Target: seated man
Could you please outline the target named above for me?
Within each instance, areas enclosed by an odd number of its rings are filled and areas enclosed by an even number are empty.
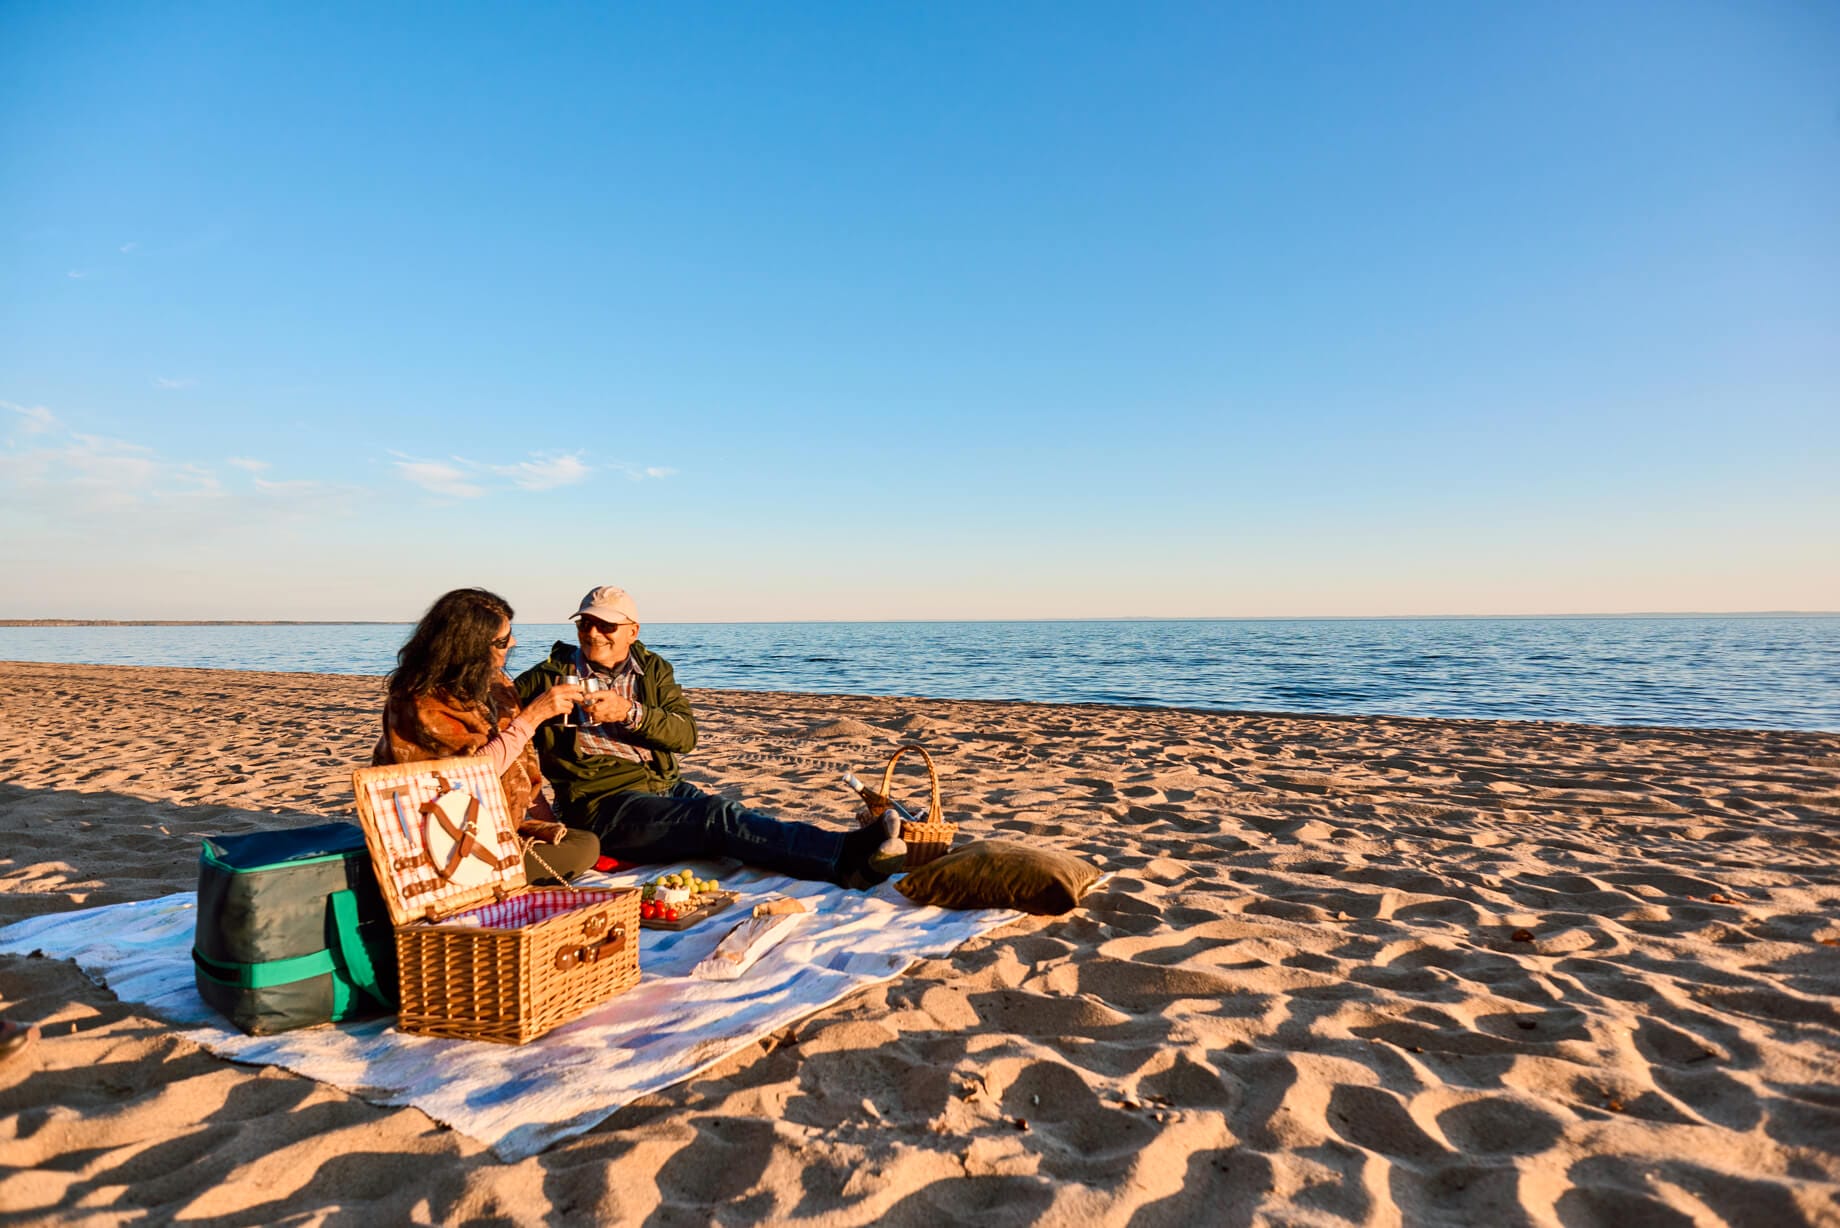
[[[540,726],[533,740],[563,821],[595,831],[605,853],[623,861],[654,862],[701,857],[731,857],[773,872],[860,888],[876,885],[901,866],[906,851],[892,810],[881,820],[849,833],[778,819],[704,792],[679,778],[678,757],[696,746],[696,722],[669,663],[640,643],[635,603],[622,589],[606,585],[587,593],[575,615],[577,643],[556,642],[549,658],[521,674],[515,682],[520,701],[527,704],[566,677],[600,680],[585,706],[593,723],[582,728],[553,719]]]

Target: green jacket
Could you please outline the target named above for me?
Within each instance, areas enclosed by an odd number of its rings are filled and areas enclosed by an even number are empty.
[[[679,781],[677,756],[694,750],[697,732],[691,707],[675,680],[671,664],[636,641],[630,651],[642,670],[636,694],[645,711],[640,728],[626,735],[626,740],[650,749],[655,757],[650,765],[610,755],[577,756],[573,731],[556,718],[540,726],[534,738],[545,778],[553,785],[565,822],[583,804],[610,793],[639,791],[665,793]],[[521,674],[515,683],[520,703],[526,704],[573,672],[576,645],[558,640],[548,658]]]

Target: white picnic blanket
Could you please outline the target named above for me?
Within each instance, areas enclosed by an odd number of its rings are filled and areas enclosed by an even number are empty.
[[[0,953],[69,958],[118,997],[186,1028],[187,1037],[231,1061],[283,1067],[382,1105],[410,1105],[487,1145],[503,1160],[516,1161],[593,1127],[628,1102],[704,1070],[757,1039],[871,984],[891,980],[919,959],[945,955],[967,940],[1021,916],[1009,910],[952,911],[916,906],[888,885],[862,893],[704,861],[629,873],[583,876],[576,885],[626,885],[682,867],[743,893],[738,904],[686,931],[641,931],[641,984],[601,1008],[522,1047],[421,1037],[398,1033],[389,1018],[254,1038],[233,1029],[197,996],[191,960],[196,898],[189,892],[141,902],[42,916],[0,928]],[[691,980],[690,971],[757,900],[775,891],[802,898],[815,912],[737,981]]]

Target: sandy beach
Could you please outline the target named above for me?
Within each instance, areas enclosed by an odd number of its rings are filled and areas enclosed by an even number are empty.
[[[1082,852],[1115,874],[1071,916],[1025,919],[839,1004],[531,1159],[508,1165],[414,1109],[385,1109],[296,1075],[222,1062],[57,959],[0,957],[0,1009],[43,1030],[37,1045],[0,1065],[0,1221],[25,1224],[244,1223],[1339,1224],[1840,1225],[1840,735],[1321,717],[693,690],[704,739],[686,775],[790,817],[847,823],[840,769],[877,769],[895,744],[918,739],[941,764],[946,810],[966,833],[1038,840]],[[191,889],[202,836],[351,817],[349,775],[376,739],[380,678],[4,663],[0,676],[0,923]]]

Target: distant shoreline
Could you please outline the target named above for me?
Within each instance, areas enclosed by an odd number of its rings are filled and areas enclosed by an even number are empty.
[[[0,627],[121,627],[144,626],[342,626],[409,625],[388,620],[109,620],[87,619],[0,619]]]

